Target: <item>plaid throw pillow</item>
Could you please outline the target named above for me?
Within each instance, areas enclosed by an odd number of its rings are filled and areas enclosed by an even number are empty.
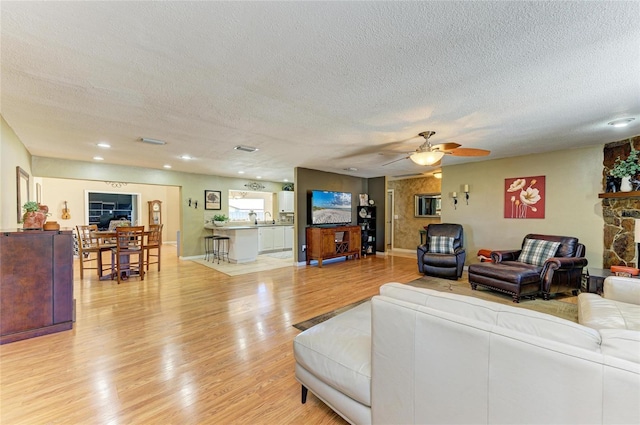
[[[454,239],[453,237],[439,236],[429,236],[429,252],[432,253],[453,254],[454,250],[453,245]]]
[[[532,239],[526,239],[522,250],[518,259],[521,262],[541,266],[546,262],[546,260],[554,256],[560,245],[560,242],[553,242],[544,240]]]

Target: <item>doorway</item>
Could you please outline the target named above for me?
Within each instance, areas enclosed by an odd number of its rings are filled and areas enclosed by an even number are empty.
[[[385,224],[385,231],[386,251],[390,251],[393,249],[394,233],[394,227],[395,217],[394,213],[395,209],[394,204],[394,189],[387,189],[387,198],[385,216],[386,219]]]

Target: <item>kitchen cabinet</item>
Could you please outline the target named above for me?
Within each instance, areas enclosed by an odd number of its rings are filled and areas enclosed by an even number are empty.
[[[277,196],[278,202],[278,212],[294,212],[294,191],[280,191]]]
[[[288,250],[293,249],[293,226],[285,226],[284,229],[284,250]]]
[[[259,253],[269,251],[274,249],[274,227],[259,227],[258,230],[258,237]]]
[[[280,251],[285,248],[285,226],[267,226],[258,228],[258,240],[259,252]]]

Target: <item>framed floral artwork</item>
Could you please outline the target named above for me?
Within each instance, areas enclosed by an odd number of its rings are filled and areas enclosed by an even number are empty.
[[[545,200],[546,196],[545,189],[545,176],[533,176],[531,177],[525,177],[509,178],[505,179],[504,194],[504,218],[525,219],[538,219],[545,218]]]

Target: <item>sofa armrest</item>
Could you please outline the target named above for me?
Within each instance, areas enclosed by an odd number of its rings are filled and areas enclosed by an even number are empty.
[[[582,270],[588,263],[587,259],[583,257],[551,257],[544,264],[541,273],[543,292],[549,293],[554,275],[556,271],[568,272],[574,270]]]
[[[640,279],[620,276],[611,276],[604,279],[603,290],[603,297],[610,300],[633,304],[640,305]]]
[[[494,263],[498,263],[504,261],[516,261],[521,253],[521,249],[517,250],[509,250],[491,251],[491,257]]]
[[[552,257],[547,260],[543,266],[543,274],[549,269],[554,271],[557,270],[570,270],[578,268],[583,269],[588,263],[587,259],[583,257]]]

